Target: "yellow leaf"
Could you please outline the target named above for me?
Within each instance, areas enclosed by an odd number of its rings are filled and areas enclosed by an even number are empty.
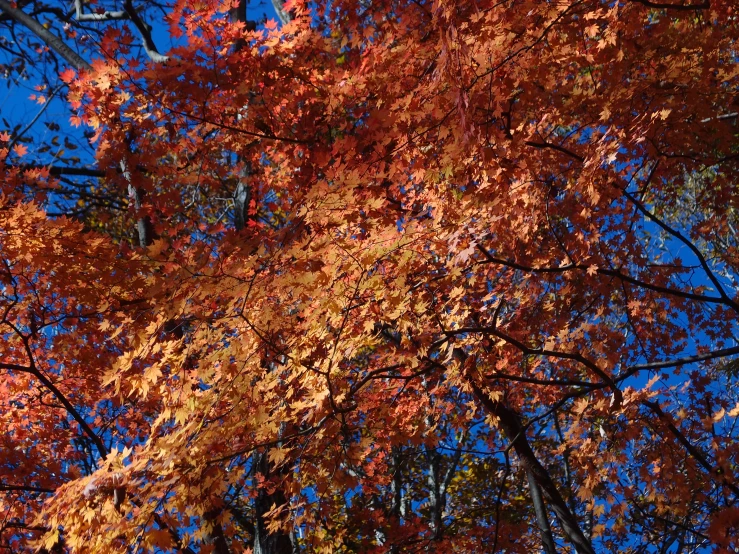
[[[54,530],[44,536],[43,543],[45,550],[51,551],[57,543],[59,539],[59,530]]]

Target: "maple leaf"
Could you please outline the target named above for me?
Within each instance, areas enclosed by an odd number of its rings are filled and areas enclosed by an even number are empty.
[[[71,68],[66,69],[60,73],[60,78],[63,82],[68,83],[68,84],[72,82],[76,76],[76,72]]]

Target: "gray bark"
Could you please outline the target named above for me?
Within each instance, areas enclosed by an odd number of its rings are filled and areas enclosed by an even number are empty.
[[[12,6],[7,0],[0,0],[0,10],[6,13],[17,22],[25,26],[35,34],[64,59],[77,70],[81,70],[92,71],[92,66],[85,60],[65,44],[62,39],[52,33],[37,21],[21,10]]]
[[[251,198],[251,191],[248,185],[242,180],[238,184],[233,196],[234,204],[234,225],[237,230],[241,230],[245,228],[248,220],[248,211]]]

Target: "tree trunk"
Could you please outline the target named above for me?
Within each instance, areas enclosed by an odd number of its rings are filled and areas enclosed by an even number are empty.
[[[501,428],[515,450],[524,469],[534,480],[538,485],[544,498],[553,509],[562,528],[563,533],[574,546],[578,554],[596,554],[590,542],[581,529],[576,517],[570,510],[560,493],[554,481],[548,472],[538,460],[529,443],[519,417],[514,411],[497,401],[492,400],[473,380],[469,379],[475,396],[491,415],[495,416],[499,419]]]
[[[287,499],[279,486],[273,493],[269,494],[262,487],[258,490],[255,502],[255,532],[253,554],[293,554],[294,550],[290,534],[281,529],[273,533],[268,533],[265,515],[275,507],[287,504]],[[254,452],[254,473],[260,473],[267,479],[271,474],[267,452]]]
[[[537,520],[541,536],[543,549],[546,554],[556,554],[556,547],[549,522],[545,504],[541,496],[541,492],[534,476],[532,472],[527,471],[527,477],[532,503],[534,507]]]

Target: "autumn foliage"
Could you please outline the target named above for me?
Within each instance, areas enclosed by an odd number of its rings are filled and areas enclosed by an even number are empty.
[[[49,159],[41,143],[8,129],[0,134],[0,548],[13,552],[357,553],[452,552],[734,552],[739,546],[739,347],[736,343],[739,319],[739,138],[739,11],[732,0],[523,1],[355,0],[275,2],[283,21],[250,21],[236,5],[218,0],[178,1],[162,7],[173,46],[161,55],[129,0],[120,19],[103,0],[84,10],[99,22],[78,17],[44,26],[61,47],[18,14],[43,22],[45,4],[1,1],[0,39],[12,30],[44,55],[38,95],[62,90],[72,114],[64,145],[83,137],[90,159]]]

